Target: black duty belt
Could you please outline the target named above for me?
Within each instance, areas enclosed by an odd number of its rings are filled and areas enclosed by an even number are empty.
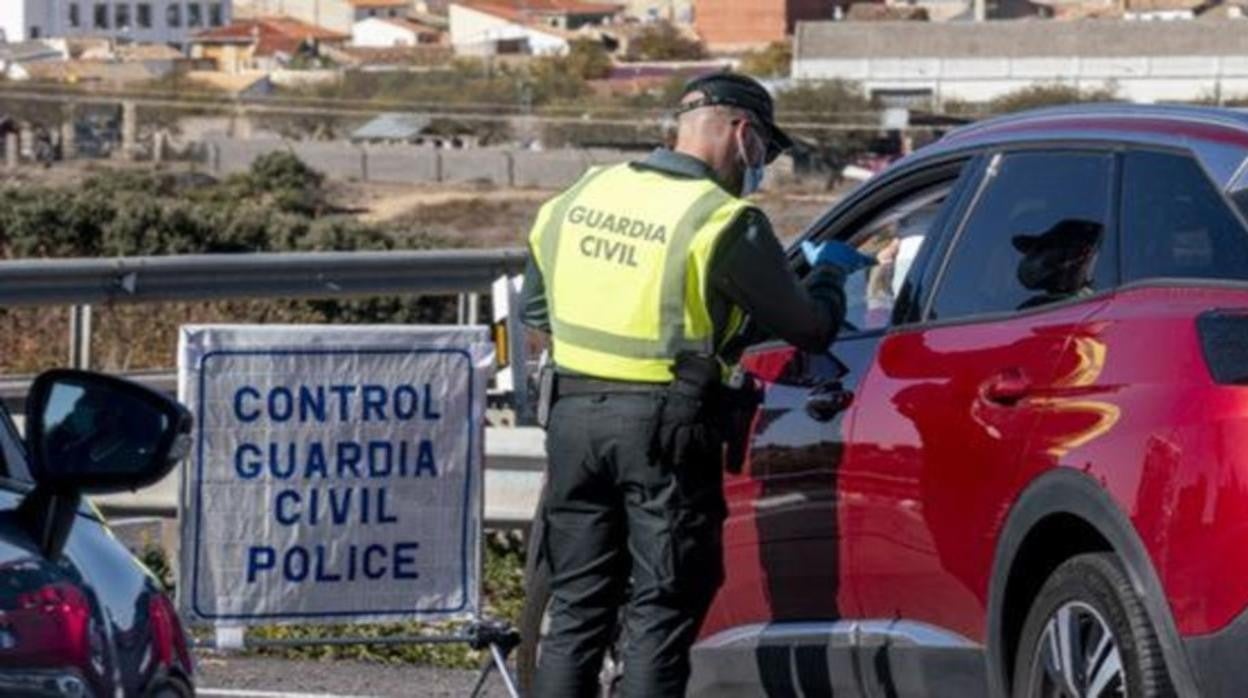
[[[582,395],[613,394],[625,393],[634,394],[652,394],[664,391],[668,388],[669,383],[652,383],[619,381],[599,379],[580,376],[558,375],[556,393],[562,397],[568,397]]]

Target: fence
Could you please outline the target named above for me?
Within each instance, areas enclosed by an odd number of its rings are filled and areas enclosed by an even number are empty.
[[[483,182],[502,187],[563,188],[575,182],[590,166],[623,162],[637,157],[636,153],[608,149],[531,151],[496,148],[449,149],[404,144],[364,145],[343,141],[291,141],[275,138],[233,139],[212,137],[204,139],[210,172],[224,175],[246,171],[257,157],[276,151],[289,151],[313,168],[333,179],[408,184],[426,184]]]

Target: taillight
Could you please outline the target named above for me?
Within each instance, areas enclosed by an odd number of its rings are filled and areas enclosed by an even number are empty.
[[[149,601],[149,609],[153,651],[158,664],[162,666],[169,666],[176,663],[189,672],[193,669],[186,641],[186,637],[175,610],[166,595],[153,593]]]
[[[4,631],[12,638],[0,648],[0,661],[9,665],[25,663],[32,666],[62,665],[89,666],[94,655],[90,604],[82,590],[70,583],[60,582],[42,586],[16,596],[14,607],[3,614]]]
[[[1209,311],[1198,316],[1196,323],[1206,363],[1213,378],[1218,384],[1237,385],[1248,385],[1248,310],[1225,309]]]

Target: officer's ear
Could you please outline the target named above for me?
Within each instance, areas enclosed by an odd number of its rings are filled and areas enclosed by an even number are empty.
[[[676,145],[679,128],[679,122],[677,112],[670,110],[663,114],[660,121],[660,132],[661,144],[668,149],[674,149]]]

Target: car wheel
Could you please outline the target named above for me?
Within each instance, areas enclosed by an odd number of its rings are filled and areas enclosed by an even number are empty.
[[[149,693],[150,698],[194,698],[195,692],[188,683],[176,678],[170,678],[160,684]]]
[[[1015,662],[1014,698],[1171,698],[1176,695],[1169,680],[1158,637],[1118,558],[1110,553],[1078,555],[1059,566],[1047,580],[1032,605],[1024,625]]]
[[[537,516],[531,527],[525,569],[525,599],[520,621],[521,642],[516,651],[516,664],[517,680],[522,695],[532,695],[540,651],[541,641],[549,626],[548,608],[551,595],[549,568],[540,560],[541,517]],[[620,659],[623,637],[617,625],[612,645],[605,654],[602,668],[599,675],[601,697],[610,698],[617,695],[623,669]]]

